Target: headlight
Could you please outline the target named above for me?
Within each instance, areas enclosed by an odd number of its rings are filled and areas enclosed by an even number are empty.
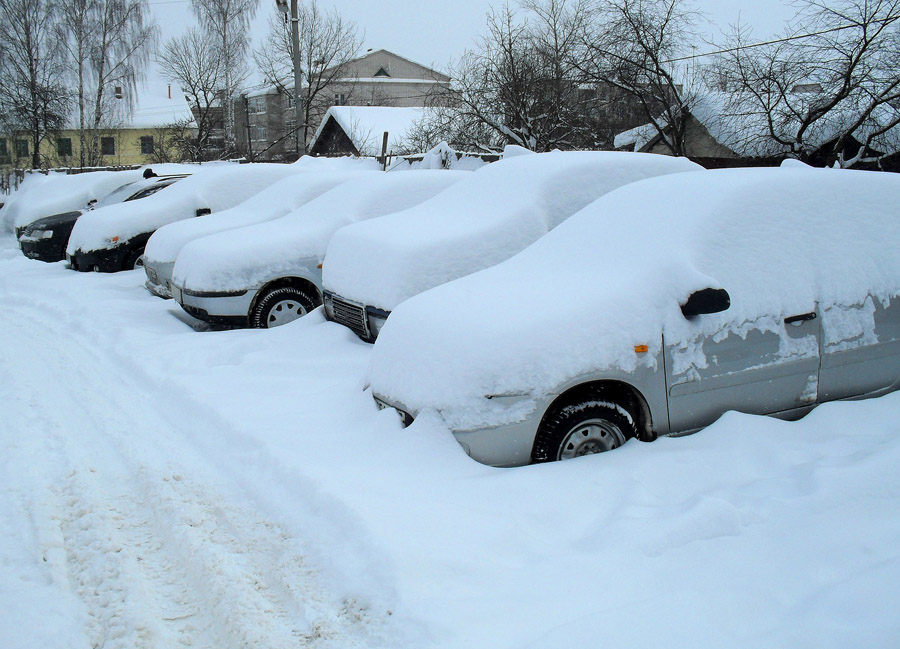
[[[366,307],[366,312],[368,320],[368,324],[369,332],[373,338],[377,338],[390,313],[389,311],[386,311],[372,307]]]
[[[53,230],[34,230],[27,234],[33,239],[48,239],[53,237]]]

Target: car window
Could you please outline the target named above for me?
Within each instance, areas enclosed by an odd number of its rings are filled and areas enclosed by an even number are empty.
[[[130,182],[122,185],[100,199],[93,204],[94,207],[101,207],[122,202],[134,191],[135,182]]]
[[[125,199],[125,201],[130,201],[142,199],[152,195],[174,183],[176,179],[171,179],[173,180],[162,181],[150,187],[145,188]]]

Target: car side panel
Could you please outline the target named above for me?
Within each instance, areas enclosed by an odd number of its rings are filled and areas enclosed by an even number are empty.
[[[823,310],[822,361],[819,394],[820,401],[839,399],[875,393],[897,386],[900,381],[900,297],[896,296],[885,302],[870,296],[853,305],[835,305]]]
[[[768,319],[761,319],[758,326],[748,322],[740,327],[726,327],[713,335],[697,334],[692,340],[665,346],[670,426],[673,432],[693,430],[710,424],[726,411],[733,410],[754,414],[768,414],[804,407],[815,403],[817,395],[820,327],[818,317],[789,323],[774,323]]]

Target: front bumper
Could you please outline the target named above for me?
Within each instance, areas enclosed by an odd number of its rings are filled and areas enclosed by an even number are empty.
[[[536,434],[543,409],[537,407],[526,417],[520,421],[494,426],[487,426],[471,430],[451,430],[456,440],[471,458],[483,464],[500,467],[515,467],[529,464]],[[399,414],[404,426],[410,425],[418,413],[413,413],[406,406],[372,394],[380,409],[395,409]]]
[[[83,272],[95,271],[104,272],[116,272],[122,270],[127,250],[123,247],[88,251],[77,250],[71,255],[67,254],[66,258],[71,269]]]
[[[20,249],[26,257],[46,262],[56,262],[64,260],[66,257],[65,253],[66,241],[62,241],[62,237],[55,237],[47,239],[33,239],[25,236],[19,239],[19,245]]]
[[[152,262],[144,258],[144,268],[147,278],[145,286],[150,292],[159,297],[165,299],[170,299],[173,297],[171,279],[174,266],[174,262]]]
[[[200,320],[214,324],[245,327],[249,326],[249,311],[255,294],[255,290],[250,290],[227,292],[203,292],[187,290],[173,283],[171,287],[172,298],[190,315]]]
[[[369,343],[374,343],[391,312],[354,301],[326,290],[323,294],[324,311],[326,319],[339,323],[349,328],[362,340]]]

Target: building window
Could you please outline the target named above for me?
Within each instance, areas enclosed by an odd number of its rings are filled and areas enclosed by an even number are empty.
[[[247,104],[247,109],[249,114],[264,114],[266,111],[266,96],[248,97]]]
[[[28,157],[29,153],[28,141],[20,139],[21,140],[16,140],[16,156],[20,158]]]
[[[154,136],[140,136],[140,146],[141,154],[145,155],[149,155],[153,154],[154,150]]]
[[[263,126],[251,125],[250,130],[250,136],[251,140],[256,141],[267,141],[267,127]]]
[[[334,105],[342,106],[346,104],[346,95],[343,93],[335,93],[334,96]]]
[[[111,137],[101,137],[101,155],[115,155],[115,138],[110,136]]]
[[[57,152],[58,156],[63,157],[72,157],[72,142],[71,138],[57,138]]]
[[[374,77],[390,77],[391,75],[382,67],[375,73]]]
[[[6,138],[0,138],[0,163],[9,163],[9,151]]]

